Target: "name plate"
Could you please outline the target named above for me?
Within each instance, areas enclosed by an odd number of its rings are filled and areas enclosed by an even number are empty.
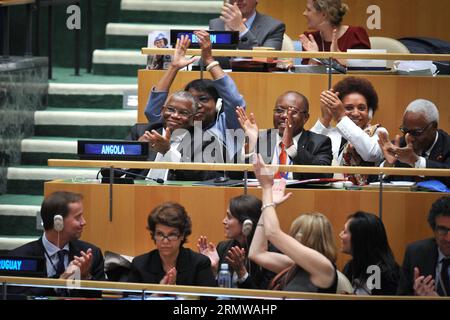
[[[80,159],[85,160],[126,160],[145,161],[148,157],[148,143],[144,142],[132,141],[91,140],[90,140],[78,140],[78,155]]]

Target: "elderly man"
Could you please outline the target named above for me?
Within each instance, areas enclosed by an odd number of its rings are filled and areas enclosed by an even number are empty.
[[[439,115],[438,109],[431,101],[423,99],[417,99],[410,103],[407,107],[404,113],[402,126],[400,128],[403,134],[402,139],[397,135],[394,143],[390,142],[386,133],[380,132],[379,137],[379,143],[386,160],[382,165],[387,166],[422,168],[429,168],[450,169],[450,138],[447,133],[442,130],[438,129]],[[439,180],[448,186],[450,185],[450,179],[447,177],[423,177],[427,180]],[[412,180],[417,180],[419,177],[394,177],[391,179]]]
[[[199,142],[193,139],[198,137],[194,134],[194,117],[198,111],[198,105],[193,95],[187,91],[179,91],[170,95],[161,110],[162,122],[134,126],[131,133],[128,137],[129,140],[137,140],[149,143],[150,150],[148,160],[159,162],[193,162],[203,159],[203,152],[206,147],[214,143],[219,154],[210,155],[219,162],[223,162],[223,144],[212,136],[211,140],[203,141],[201,134]],[[206,171],[151,169],[150,171],[146,170],[139,172],[140,175],[147,175],[148,178],[155,180],[206,180],[215,178],[219,175],[214,172]],[[136,173],[134,169],[129,171]]]
[[[220,18],[210,20],[209,27],[212,30],[224,30],[239,31],[239,42],[238,49],[246,49],[250,50],[254,47],[262,46],[267,47],[271,47],[277,50],[281,50],[283,40],[283,36],[285,32],[285,24],[267,15],[263,15],[256,11],[258,0],[231,0],[223,6]]]
[[[278,165],[331,165],[332,159],[332,150],[330,138],[324,135],[314,133],[303,128],[309,117],[309,103],[307,98],[303,95],[295,91],[287,91],[277,98],[275,105],[273,116],[273,121],[274,129],[267,130],[265,135],[258,132],[258,128],[255,120],[251,113],[248,119],[243,109],[238,109],[240,123],[246,134],[249,138],[250,154],[256,147],[258,143],[258,152],[267,156],[271,164]],[[332,174],[276,172],[275,178],[295,179],[302,180],[316,178],[330,178]],[[261,139],[265,139],[266,145],[262,143]],[[256,141],[259,134],[259,142]],[[263,149],[267,146],[267,150]]]
[[[427,296],[431,295],[450,296],[450,285],[449,281],[450,271],[450,196],[445,196],[434,202],[429,213],[428,222],[434,233],[434,238],[421,240],[408,245],[403,262],[403,274],[399,283],[398,294],[403,295],[414,295]]]

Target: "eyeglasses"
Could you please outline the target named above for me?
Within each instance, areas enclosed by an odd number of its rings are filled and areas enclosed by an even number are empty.
[[[277,107],[273,109],[274,114],[278,115],[282,115],[287,112],[290,111],[292,115],[295,115],[305,113],[309,113],[306,111],[302,111],[294,107],[290,107],[286,108]]]
[[[171,115],[178,114],[178,116],[184,118],[188,118],[194,115],[193,114],[185,110],[179,110],[171,106],[164,106],[164,112],[167,113]]]
[[[435,227],[435,231],[436,231],[438,235],[442,236],[446,236],[449,231],[450,233],[450,229],[443,226],[439,226],[439,225]]]
[[[169,241],[175,241],[179,239],[180,237],[180,235],[178,234],[172,234],[166,235],[162,233],[158,232],[156,234],[155,232],[154,238],[156,241],[161,242],[165,239],[167,239]]]
[[[410,133],[409,134],[415,137],[421,136],[430,126],[434,122],[431,122],[423,128],[421,129],[415,129],[411,130],[403,126],[399,128],[402,133],[406,135],[406,134]]]

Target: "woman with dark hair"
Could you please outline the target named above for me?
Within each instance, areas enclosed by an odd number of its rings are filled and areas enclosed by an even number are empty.
[[[360,295],[395,295],[400,275],[400,267],[396,262],[388,242],[386,232],[382,221],[374,214],[358,211],[348,217],[343,230],[339,235],[341,239],[342,247],[342,252],[351,255],[352,259],[345,266],[343,272],[351,281],[354,289],[354,293]]]
[[[307,20],[308,29],[316,30],[312,32],[305,32],[299,37],[303,47],[303,51],[320,51],[345,52],[349,49],[371,49],[370,41],[367,32],[363,27],[343,25],[342,23],[343,17],[349,9],[347,5],[340,0],[307,0],[306,10],[303,13]],[[346,60],[339,60],[340,63],[346,64]],[[304,60],[304,63],[308,63],[308,60]]]
[[[387,133],[387,130],[378,124],[371,125],[370,121],[378,107],[378,96],[372,84],[366,79],[358,77],[348,77],[338,82],[332,89],[321,92],[320,98],[321,114],[318,120],[311,130],[313,132],[329,136],[332,142],[333,161],[333,165],[354,166],[378,166],[384,159],[383,153],[378,143],[378,134],[381,130]],[[360,185],[367,185],[369,178],[367,175],[354,174],[347,177],[355,184]],[[336,126],[332,128],[331,123],[332,119],[336,122]]]
[[[223,220],[225,236],[228,240],[222,241],[216,246],[212,243],[207,241],[206,236],[201,236],[198,240],[197,245],[199,252],[209,257],[211,261],[211,266],[214,274],[217,275],[219,266],[223,263],[228,263],[233,277],[233,282],[236,286],[244,288],[258,288],[265,289],[269,281],[274,274],[266,272],[259,266],[251,262],[248,258],[248,253],[259,218],[261,214],[261,200],[252,195],[241,195],[231,199],[229,205],[225,218]]]
[[[149,283],[170,284],[202,286],[216,286],[214,277],[211,271],[211,265],[209,259],[183,246],[192,230],[192,225],[191,220],[184,207],[176,203],[170,202],[166,202],[154,208],[148,217],[148,228],[152,238],[158,248],[133,259],[129,276],[128,282]]]

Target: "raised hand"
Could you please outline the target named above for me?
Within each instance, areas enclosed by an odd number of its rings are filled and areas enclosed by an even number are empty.
[[[258,154],[253,165],[255,174],[260,184],[261,188],[272,188],[273,182],[273,178],[274,170],[267,167],[261,155],[259,154]]]
[[[272,192],[273,202],[277,205],[281,204],[282,203],[288,199],[292,194],[291,192],[287,194],[285,194],[286,184],[286,180],[284,179],[280,179],[279,181],[274,183],[272,187]]]
[[[210,36],[208,32],[204,30],[200,30],[194,32],[199,42],[202,52],[202,59],[206,66],[207,65],[214,61],[214,59],[212,55],[212,45],[210,40]]]
[[[321,107],[322,109],[322,105],[326,106],[327,109],[328,107],[329,113],[337,123],[338,122],[345,116],[345,109],[343,104],[339,97],[339,93],[334,91],[333,89],[329,89],[331,90],[326,90],[322,92],[320,96]]]
[[[285,128],[283,132],[282,141],[283,145],[284,143],[285,148],[288,148],[293,145],[293,118],[292,111],[288,109],[287,114],[287,116],[285,122]]]
[[[330,48],[331,53],[332,52],[341,52],[338,45],[338,31],[337,29],[333,29],[332,34],[332,40]]]
[[[319,48],[312,34],[311,35],[310,33],[308,38],[305,34],[301,34],[299,37],[300,42],[302,43],[303,51],[315,51],[315,52],[319,51]]]
[[[389,165],[393,165],[397,160],[397,158],[395,150],[399,147],[395,145],[389,140],[389,138],[388,134],[384,131],[380,131],[379,133],[378,131],[378,143],[383,153],[384,157],[386,161]],[[399,136],[395,139],[398,140]]]
[[[197,241],[197,246],[198,252],[206,256],[210,259],[211,263],[211,267],[214,273],[217,274],[220,259],[217,251],[215,245],[211,242],[208,243],[207,238],[206,236],[200,236],[200,237]]]
[[[164,154],[168,151],[169,151],[170,147],[171,129],[166,127],[164,136],[160,135],[157,131],[153,130],[149,133],[150,145],[152,149],[159,153]]]
[[[86,252],[82,251],[80,252],[81,256],[74,256],[74,260],[72,260],[65,272],[61,277],[65,278],[66,274],[68,277],[74,273],[74,267],[78,268],[80,272],[80,275],[81,279],[87,279],[89,276],[93,258],[92,249],[89,248]]]
[[[413,142],[411,137],[409,133],[405,135],[406,146],[402,148],[398,148],[396,151],[397,158],[400,162],[408,164],[413,167],[414,167],[415,163],[419,158],[419,157],[415,152],[413,146]]]
[[[416,266],[414,269],[414,282],[413,286],[415,295],[422,296],[438,296],[438,295],[435,288],[435,283],[431,275],[427,276],[428,277],[420,276],[420,272],[418,268]]]
[[[230,265],[237,274],[239,278],[242,278],[247,272],[247,270],[245,266],[246,255],[245,254],[245,249],[237,246],[233,246],[235,247],[231,247],[225,259]]]
[[[222,8],[220,19],[224,22],[225,26],[225,30],[230,31],[235,31],[244,32],[246,29],[245,23],[246,19],[242,17],[242,14],[239,8],[235,2],[233,5],[226,2]]]
[[[237,106],[236,111],[237,117],[240,124],[245,133],[249,138],[249,152],[253,152],[255,149],[257,143],[259,131],[257,123],[253,113],[250,113],[249,117],[247,115],[244,108]]]
[[[175,285],[176,283],[176,281],[177,271],[175,267],[172,267],[171,269],[167,271],[163,278],[161,279],[160,284],[167,285]]]
[[[186,35],[182,35],[177,41],[176,43],[174,55],[171,62],[171,66],[172,66],[177,69],[181,69],[192,63],[197,59],[195,58],[186,58],[186,52],[188,48],[190,45],[190,40],[188,36]]]

